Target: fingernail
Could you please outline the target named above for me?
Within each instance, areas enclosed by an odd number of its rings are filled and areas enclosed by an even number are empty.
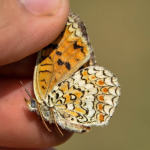
[[[19,1],[23,4],[26,9],[26,10],[35,15],[53,15],[58,11],[62,4],[62,0],[21,0]]]

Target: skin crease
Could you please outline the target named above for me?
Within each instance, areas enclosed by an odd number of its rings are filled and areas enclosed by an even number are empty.
[[[0,103],[0,146],[10,148],[46,148],[55,146],[60,144],[66,141],[71,137],[72,133],[62,129],[61,130],[65,136],[61,137],[57,130],[55,125],[48,125],[52,132],[48,132],[42,122],[38,117],[36,113],[30,112],[24,100],[24,98],[30,99],[26,92],[25,92],[25,88],[28,90],[31,96],[31,97],[35,98],[32,84],[34,67],[36,59],[37,54],[32,54],[35,53],[53,41],[57,37],[64,27],[66,23],[67,18],[69,11],[69,0],[63,0],[60,8],[55,14],[46,16],[37,16],[30,13],[16,0],[0,0],[0,13],[4,15],[0,15],[0,33],[2,33],[0,37]],[[17,77],[18,76],[25,86],[24,88],[20,83]]]

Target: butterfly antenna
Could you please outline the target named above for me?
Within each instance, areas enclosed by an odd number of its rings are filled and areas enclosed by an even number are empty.
[[[26,92],[30,98],[31,100],[32,98],[28,91],[23,83],[17,75],[13,73],[13,75],[17,77],[21,84],[24,88]]]
[[[58,130],[62,137],[64,136],[57,123],[56,122],[54,114],[54,113],[53,109],[52,112],[55,124]],[[51,107],[50,109],[52,109]]]
[[[25,89],[26,92],[30,98],[31,100],[32,98],[25,86],[21,80],[19,79],[20,82]]]

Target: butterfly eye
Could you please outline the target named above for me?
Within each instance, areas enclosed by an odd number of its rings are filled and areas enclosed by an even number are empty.
[[[31,101],[31,106],[32,108],[36,108],[36,103],[34,99],[31,99],[30,103]]]

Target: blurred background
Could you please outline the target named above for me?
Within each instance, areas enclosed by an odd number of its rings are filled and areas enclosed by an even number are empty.
[[[58,150],[77,150],[75,149],[84,150],[150,150],[150,65],[149,67],[150,61],[150,1],[148,0],[74,0],[70,0],[71,10],[79,15],[86,25],[91,43],[94,48],[97,61],[97,64],[108,69],[117,76],[122,89],[118,106],[108,125],[103,127],[92,127],[92,129],[89,133],[79,134],[75,133],[69,141],[55,148]]]

